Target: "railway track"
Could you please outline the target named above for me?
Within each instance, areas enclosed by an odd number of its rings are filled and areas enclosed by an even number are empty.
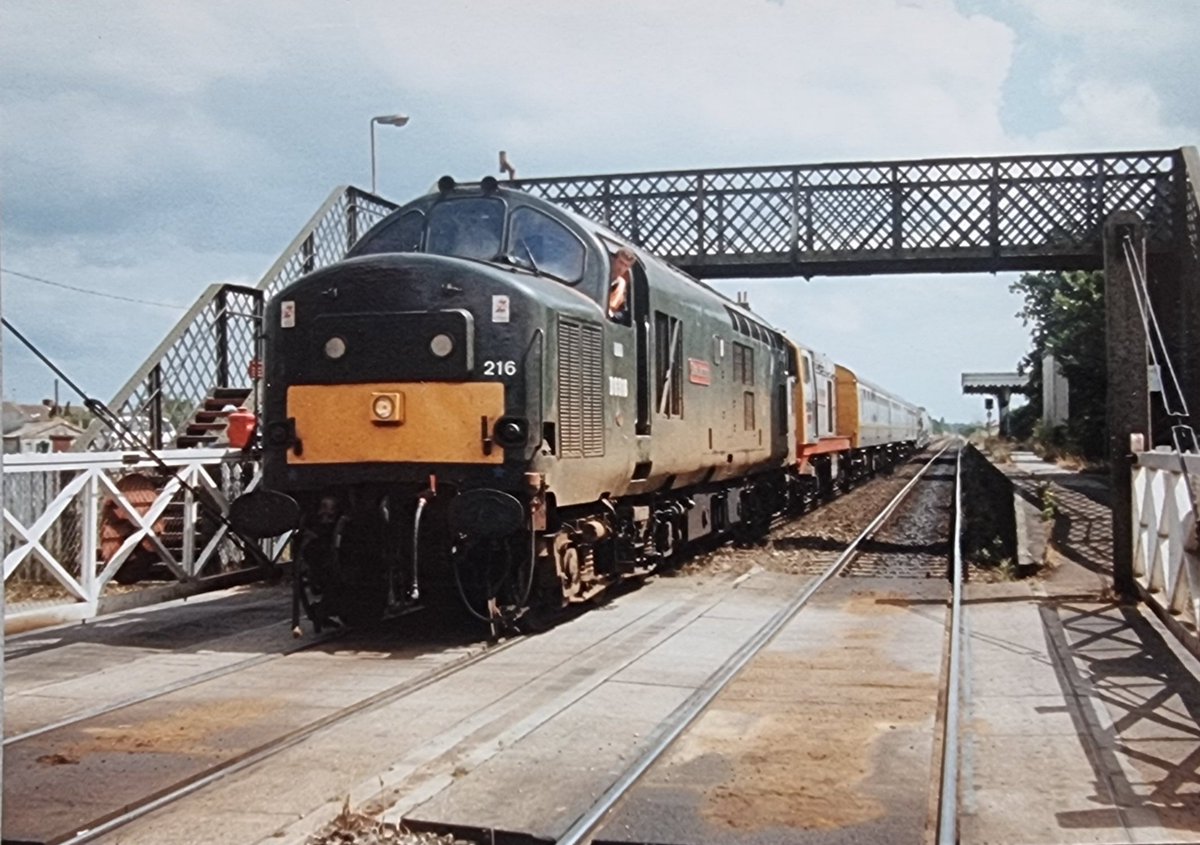
[[[274,653],[259,654],[199,673],[112,701],[78,710],[65,717],[5,737],[2,744],[6,748],[17,745],[37,736],[91,720],[208,682],[283,659],[292,654],[321,646],[341,636],[345,632],[341,630],[330,630],[303,641],[299,641]],[[268,628],[278,628],[278,622],[258,630],[264,631]]]
[[[379,715],[423,694],[445,706],[446,686],[473,689],[472,697],[488,703],[476,690],[481,683],[495,689],[494,676],[481,682],[465,678],[489,674],[484,664],[525,642],[516,638],[429,671],[419,664],[438,657],[426,651],[397,662],[387,651],[367,653],[364,660],[342,668],[340,678],[313,663],[327,663],[333,651],[350,652],[355,644],[345,640],[315,644],[290,656],[305,663],[286,673],[287,659],[255,663],[240,677],[234,671],[117,709],[106,707],[101,715],[49,730],[35,730],[8,749],[10,771],[20,774],[7,779],[5,834],[14,842],[137,841],[128,830],[143,821],[147,842],[187,841],[162,833],[162,812],[238,779],[239,774],[287,770],[292,764],[277,758],[303,754],[324,735],[362,736],[361,723],[372,718],[385,724],[414,723],[414,714],[440,709],[424,701],[413,703],[405,716]],[[507,730],[528,704],[505,704],[515,698],[532,701],[545,696],[544,688],[563,694],[561,678],[591,666],[604,678],[673,633],[724,595],[728,584],[708,584],[700,605],[688,598],[666,604],[647,602],[630,618],[613,624],[598,611],[598,640],[585,648],[583,658],[573,654],[555,656],[526,679],[517,679],[498,696],[504,711],[494,722]],[[243,706],[249,700],[268,709],[272,718],[286,716],[285,704],[330,695],[317,685],[298,680],[303,674],[334,688],[363,672],[378,678],[396,674],[404,666],[412,676],[314,718],[303,718],[312,708],[304,705],[291,721],[274,724],[265,740],[253,727],[264,723]],[[430,736],[425,754],[434,759],[453,742],[463,723],[449,720],[450,736]],[[207,684],[224,685],[224,693],[196,707],[198,692]],[[296,686],[257,678],[266,670]],[[188,727],[189,716],[203,723],[203,733]],[[265,686],[273,686],[278,700],[267,701]],[[334,748],[347,744],[341,737],[327,740]],[[223,841],[214,832],[202,841]],[[526,683],[542,684],[528,694]],[[225,842],[247,841],[232,834]],[[568,705],[574,691],[566,689]],[[103,792],[104,805],[95,800]]]
[[[948,445],[932,457],[877,514],[858,536],[768,620],[659,725],[638,756],[615,776],[604,791],[564,828],[549,835],[451,822],[430,821],[417,812],[406,817],[393,828],[455,837],[468,842],[554,842],[565,845],[589,842],[724,841],[710,830],[698,837],[694,829],[654,837],[654,825],[637,827],[639,814],[643,820],[654,800],[634,797],[644,779],[664,766],[664,759],[738,677],[830,583],[846,575],[879,579],[881,570],[896,578],[902,564],[884,558],[908,556],[909,578],[927,580],[931,567],[929,545],[907,523],[888,523],[895,513],[906,505],[916,518],[935,518],[937,532],[957,531],[960,509],[957,461],[947,458]],[[936,818],[939,843],[955,842],[957,732],[949,727],[957,725],[959,597],[961,593],[961,561],[956,540],[944,543],[947,555],[941,559],[939,577],[945,577],[950,566],[955,574],[942,693],[934,697],[944,708],[933,718],[941,734],[931,746],[941,749],[939,761],[927,760],[939,784],[931,810],[922,813],[921,827],[932,828]],[[796,841],[822,841],[822,831],[798,831]],[[651,808],[649,815],[671,815],[671,809]],[[896,536],[907,537],[910,547],[904,552]],[[955,504],[946,513],[937,508],[949,499]],[[951,481],[952,497],[933,485],[946,486]],[[640,812],[624,806],[641,800]],[[893,841],[912,841],[901,832]],[[923,495],[911,498],[924,482]],[[804,779],[797,766],[796,779]],[[726,836],[731,843],[743,840]],[[300,840],[284,840],[293,845]]]
[[[206,685],[242,686],[239,682],[258,672],[286,672],[287,661],[336,644],[347,632],[335,630],[271,653],[255,655],[105,704],[89,708],[7,737],[4,743],[10,774],[5,783],[4,842],[83,843],[95,840],[220,779],[264,761],[335,724],[402,699],[512,646],[517,638],[483,647],[416,673],[315,718],[286,725],[213,751],[192,728],[207,707],[194,704],[201,699],[212,713],[222,706],[215,698],[199,698]],[[95,784],[105,785],[103,799]],[[185,714],[170,715],[182,706]]]
[[[594,805],[556,840],[558,845],[581,845],[586,842],[605,841],[601,832],[605,822],[645,773],[660,760],[670,747],[696,720],[745,667],[762,651],[829,581],[848,571],[863,554],[863,545],[875,535],[908,498],[924,477],[950,447],[945,446],[933,456],[883,508],[835,560],[782,609],[713,676],[708,684],[679,709],[659,738]],[[944,802],[939,799],[941,824],[953,831],[955,798],[951,796]],[[942,763],[946,774],[941,790],[944,795],[955,777],[954,758],[948,754]],[[947,683],[957,689],[957,637],[951,659],[954,667]],[[946,700],[955,702],[954,711],[943,724],[957,724],[957,695],[947,695]],[[954,741],[943,738],[943,747],[957,747]],[[939,838],[939,842],[954,842],[952,831],[949,839]],[[947,736],[955,732],[943,731]]]
[[[515,641],[462,661],[423,671],[319,713],[291,713],[271,735],[220,749],[220,759],[212,759],[212,749],[185,774],[172,767],[172,750],[149,750],[158,787],[121,801],[122,806],[58,825],[57,832],[35,832],[21,841],[68,842],[103,841],[138,842],[184,841],[171,828],[195,829],[196,823],[183,821],[203,799],[222,807],[223,795],[251,795],[263,791],[272,771],[295,771],[296,791],[312,793],[300,783],[321,773],[299,772],[296,761],[318,756],[317,748],[337,748],[360,743],[364,724],[407,724],[419,712],[428,723],[397,753],[380,742],[376,760],[392,760],[392,764],[364,763],[356,769],[384,774],[350,779],[353,802],[379,815],[398,807],[415,808],[458,785],[486,781],[488,768],[503,766],[504,752],[564,723],[580,723],[576,711],[610,685],[634,690],[640,665],[662,665],[642,674],[667,693],[655,714],[631,713],[634,730],[592,749],[597,767],[631,772],[629,751],[621,750],[619,767],[600,758],[624,741],[636,754],[642,774],[654,767],[648,743],[687,732],[682,716],[698,717],[744,665],[824,587],[854,572],[856,561],[884,552],[895,539],[874,544],[865,531],[855,551],[846,551],[823,576],[805,587],[795,608],[785,604],[780,579],[755,591],[756,580],[733,570],[697,586],[685,578],[662,579],[651,587],[660,592],[637,591],[578,619],[594,640],[562,646],[577,635],[564,628],[546,637]],[[49,754],[80,737],[113,740],[118,726],[126,723],[129,738],[144,738],[145,711],[180,701],[193,701],[206,684],[252,683],[246,677],[286,666],[289,658],[305,662],[349,646],[328,642],[304,644],[295,655],[248,658],[210,676],[159,686],[138,702],[123,701],[9,738],[15,768],[38,748]],[[292,824],[245,825],[234,832],[212,829],[202,841],[301,843],[342,801],[332,796],[327,804],[298,813],[302,818]],[[672,649],[683,654],[727,650],[722,666],[688,667],[680,682],[661,677],[677,670],[678,657],[656,657]],[[582,788],[566,809],[547,808],[568,822],[612,815],[591,806],[587,788]],[[533,653],[540,662],[493,695],[478,692],[496,685],[496,675],[525,669]],[[560,839],[576,826],[550,819],[536,833],[542,840]],[[234,713],[224,729],[233,737],[245,732],[246,713]],[[609,792],[623,782],[638,783],[639,774],[608,778]],[[466,691],[475,700],[459,714],[454,696]],[[717,641],[702,631],[702,624],[729,628]],[[116,742],[108,750],[125,759],[133,750]],[[77,777],[95,779],[98,770],[79,768]],[[29,815],[45,821],[51,816],[30,805]],[[297,688],[292,704],[314,697]],[[421,827],[419,813],[408,815],[411,827]],[[685,646],[689,637],[706,644],[700,649]],[[77,764],[65,763],[55,773],[77,769]],[[15,797],[6,795],[5,809],[11,813]],[[588,757],[588,747],[578,747],[580,757]],[[273,704],[272,714],[288,713]],[[441,720],[437,710],[453,711]],[[6,834],[15,832],[6,817]]]

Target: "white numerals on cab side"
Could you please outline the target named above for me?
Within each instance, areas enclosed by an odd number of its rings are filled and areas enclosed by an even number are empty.
[[[516,362],[512,360],[485,360],[483,363],[483,376],[511,376],[516,374],[517,370]]]

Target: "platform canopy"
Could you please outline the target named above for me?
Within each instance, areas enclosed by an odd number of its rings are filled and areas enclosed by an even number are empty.
[[[1012,372],[1008,373],[963,373],[961,377],[962,381],[962,389],[964,394],[980,394],[995,395],[1003,392],[1012,393],[1027,393],[1030,387],[1030,375]]]

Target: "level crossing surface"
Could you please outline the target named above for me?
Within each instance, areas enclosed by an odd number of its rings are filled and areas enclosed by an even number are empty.
[[[601,837],[604,842],[689,842],[735,845],[786,842],[808,845],[860,842],[923,842],[929,822],[931,785],[937,783],[937,717],[945,625],[947,583],[936,579],[849,578],[836,580],[816,596],[705,713],[662,763],[653,769],[605,827]]]
[[[344,729],[310,738],[271,764],[240,771],[95,842],[302,842],[351,796],[356,805],[386,788],[408,794],[406,812],[514,830],[530,807],[560,816],[560,826],[644,743],[655,722],[654,713],[629,711],[632,691],[646,692],[665,714],[777,605],[790,583],[784,575],[757,572],[716,592],[674,578],[654,582],[541,637],[517,644],[478,681],[462,680],[449,700],[430,689]],[[967,586],[959,809],[961,843],[1180,843],[1200,840],[1200,665],[1144,608],[1111,599],[1105,485],[1019,456],[1008,468],[1016,485],[1056,485],[1057,522],[1027,521],[1025,552],[1047,560],[1043,577],[995,583],[974,579]],[[945,583],[939,580],[844,579],[783,631],[757,667],[751,667],[604,829],[608,841],[775,842],[785,820],[791,842],[923,841],[929,832],[927,797],[937,776],[934,708],[943,649]],[[284,595],[277,588],[242,590],[23,635],[9,641],[8,736],[119,703],[137,692],[131,678],[168,686],[194,669],[243,699],[248,681],[218,674],[227,666],[281,654],[288,648]],[[323,689],[326,706],[364,695],[414,669],[381,643],[367,670],[321,683],[348,645],[332,642],[293,665],[287,695],[298,706]],[[529,684],[549,664],[587,646],[597,650],[592,662]],[[773,808],[756,827],[731,808],[749,795]],[[53,773],[78,766],[45,748],[31,764]],[[703,612],[686,611],[686,594],[698,588],[714,602]],[[602,658],[639,644],[616,672]],[[557,747],[560,768],[533,765]],[[447,765],[465,738],[470,754]],[[710,754],[721,747],[746,752],[743,757]],[[194,700],[198,690],[168,693]]]

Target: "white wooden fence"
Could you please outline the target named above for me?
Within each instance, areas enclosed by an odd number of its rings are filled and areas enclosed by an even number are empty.
[[[100,612],[105,590],[134,551],[141,548],[155,558],[156,581],[173,580],[181,587],[173,593],[180,596],[203,588],[208,581],[251,566],[228,535],[228,529],[214,518],[202,519],[199,496],[225,516],[229,501],[259,484],[259,464],[235,449],[167,449],[159,453],[168,471],[138,453],[111,452],[5,455],[3,463],[5,497],[3,513],[4,556],[3,569],[7,593],[15,572],[24,572],[23,580],[56,583],[66,595],[61,601],[41,601],[33,608],[11,603],[6,624],[27,615],[41,622],[86,619]],[[121,479],[137,473],[153,479],[153,487],[136,503],[122,490]],[[122,522],[123,530],[114,538],[111,526],[114,513]],[[110,527],[106,534],[104,513],[108,512]],[[139,604],[135,599],[125,599],[121,604]],[[30,567],[40,568],[41,573],[30,573]]]
[[[1145,601],[1153,605],[1168,624],[1193,652],[1200,655],[1200,554],[1196,523],[1195,494],[1200,492],[1200,455],[1183,455],[1183,466],[1178,453],[1157,451],[1138,454],[1133,478],[1134,573]]]

